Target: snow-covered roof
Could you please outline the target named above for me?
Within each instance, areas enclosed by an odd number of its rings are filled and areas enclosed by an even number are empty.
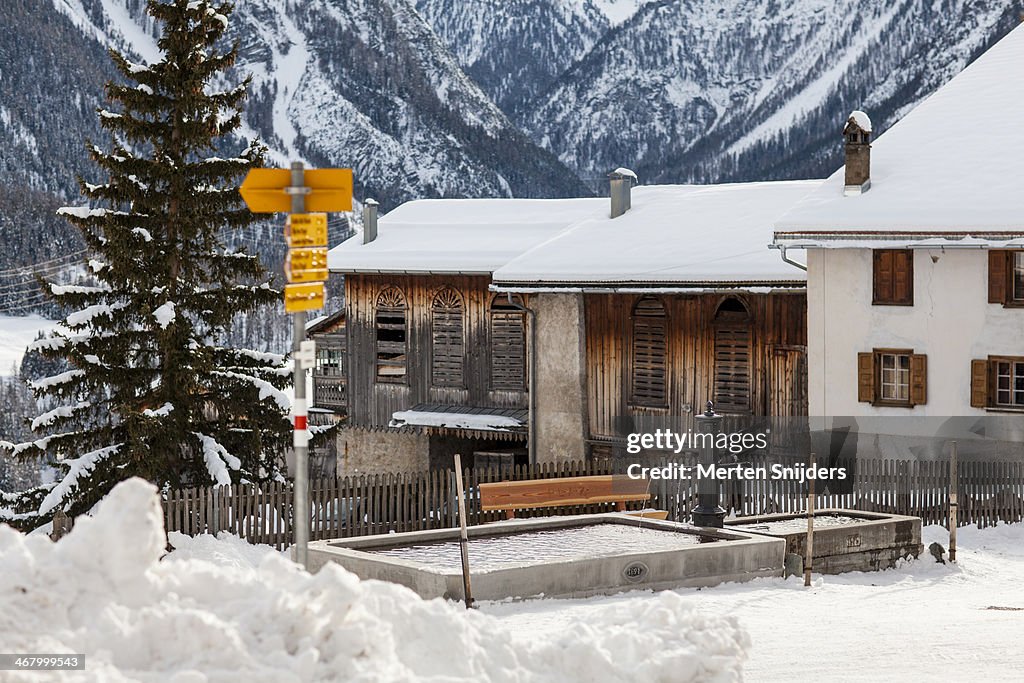
[[[492,408],[423,403],[419,404],[408,410],[394,412],[390,424],[391,428],[416,427],[471,430],[490,432],[521,432],[525,430],[528,416],[528,410],[515,408]]]
[[[490,274],[527,250],[559,233],[580,219],[608,212],[608,200],[593,198],[569,199],[436,199],[411,201],[401,205],[379,219],[377,239],[365,246],[357,237],[342,243],[329,252],[328,264],[331,271],[344,273],[365,272],[464,273]]]
[[[692,286],[730,284],[736,286],[805,281],[805,273],[781,260],[778,253],[768,250],[772,222],[795,202],[816,188],[821,180],[709,185],[643,186],[632,189],[631,209],[618,218],[610,219],[607,212],[581,220],[567,230],[513,260],[495,272],[493,278],[497,288],[539,284],[670,285]]]
[[[775,223],[776,231],[802,233],[801,239],[817,238],[828,241],[830,231],[856,231],[917,232],[917,239],[942,236],[943,232],[986,234],[997,240],[1024,236],[1024,214],[1019,186],[1024,173],[1024,138],[1020,125],[1024,104],[1024,25],[1014,30],[877,139],[871,147],[871,188],[860,195],[844,196],[844,169],[839,169],[814,192],[796,204]],[[780,234],[775,241],[785,244],[791,236]]]

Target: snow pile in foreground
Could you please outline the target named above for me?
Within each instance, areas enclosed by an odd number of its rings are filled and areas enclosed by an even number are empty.
[[[399,585],[362,581],[333,564],[312,576],[269,548],[260,553],[237,542],[173,539],[184,546],[165,561],[161,510],[154,487],[136,479],[117,486],[91,518],[78,518],[74,532],[58,543],[0,526],[0,643],[6,652],[85,653],[88,671],[65,674],[68,680],[205,682],[372,681],[604,681],[737,681],[749,641],[734,619],[699,613],[675,592],[603,610],[555,635],[535,640],[514,638],[496,618],[438,600],[424,601]]]

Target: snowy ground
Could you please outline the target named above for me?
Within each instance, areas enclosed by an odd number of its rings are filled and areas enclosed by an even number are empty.
[[[25,351],[26,346],[32,342],[40,331],[47,331],[56,327],[57,323],[35,315],[19,317],[0,315],[0,376],[15,374],[17,368]]]
[[[1020,680],[1019,648],[1024,632],[1024,525],[961,530],[958,565],[938,565],[929,557],[889,571],[816,578],[809,590],[798,580],[767,579],[706,589],[627,594],[583,600],[545,600],[485,604],[473,612],[440,600],[423,601],[406,589],[382,582],[362,582],[333,564],[311,577],[268,546],[251,546],[231,536],[190,538],[172,533],[173,552],[165,556],[159,503],[151,486],[135,479],[116,488],[91,519],[80,518],[70,536],[55,544],[41,535],[24,536],[0,524],[0,652],[86,652],[88,670],[59,674],[0,673],[1,681],[165,681],[180,683],[312,681],[530,683],[683,683],[687,682]],[[924,540],[946,542],[945,530],[932,526]]]
[[[968,528],[958,531],[958,564],[937,565],[930,556],[890,571],[814,577],[812,588],[804,588],[802,580],[761,579],[745,584],[732,584],[711,589],[678,591],[686,602],[709,614],[736,617],[751,639],[743,678],[758,683],[774,681],[946,681],[957,680],[1024,681],[1020,651],[1024,626],[1024,524],[987,529]],[[607,598],[583,600],[546,600],[485,605],[482,611],[495,616],[520,639],[540,640],[587,622],[595,610],[657,599],[653,593],[632,593]],[[948,545],[948,533],[941,527],[925,528],[925,547],[933,540]]]

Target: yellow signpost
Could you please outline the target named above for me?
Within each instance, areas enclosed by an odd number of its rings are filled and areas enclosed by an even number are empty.
[[[284,289],[284,298],[285,310],[292,313],[296,312],[321,309],[324,304],[325,291],[323,282],[311,282],[307,283],[297,283],[287,284]]]
[[[304,171],[304,187],[298,188],[305,197],[304,212],[350,211],[352,207],[353,178],[351,169],[312,169]],[[288,169],[261,169],[250,169],[240,188],[240,194],[251,211],[257,213],[290,212],[292,206],[291,175]]]
[[[314,248],[305,248],[291,249],[288,253],[284,266],[285,274],[288,281],[293,283],[314,282],[325,282],[328,276],[327,261],[327,247],[316,247]]]
[[[306,214],[289,214],[287,218],[284,236],[289,247],[293,248],[327,246],[328,242],[327,213],[308,213]]]
[[[303,162],[293,162],[290,169],[251,169],[238,191],[251,211],[257,213],[289,212],[284,236],[290,248],[285,264],[285,273],[289,283],[284,288],[284,310],[293,314],[294,398],[293,402],[295,474],[294,485],[294,510],[309,510],[308,448],[309,432],[307,425],[306,372],[313,364],[315,349],[312,341],[305,341],[306,311],[323,308],[325,299],[324,281],[328,278],[327,259],[328,230],[326,212],[351,211],[353,180],[351,169],[305,169]],[[311,528],[308,523],[295,523],[295,560],[306,567],[308,559],[308,544]]]

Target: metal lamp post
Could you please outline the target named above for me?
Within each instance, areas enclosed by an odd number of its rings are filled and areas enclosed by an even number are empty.
[[[711,477],[700,477],[698,481],[698,505],[692,512],[691,522],[696,526],[723,528],[726,511],[719,504],[720,498],[718,481]],[[716,462],[714,440],[714,435],[719,434],[721,430],[722,416],[714,413],[713,404],[709,399],[704,413],[695,417],[698,433],[712,435],[712,439],[707,439],[701,454],[701,464],[707,472]]]

